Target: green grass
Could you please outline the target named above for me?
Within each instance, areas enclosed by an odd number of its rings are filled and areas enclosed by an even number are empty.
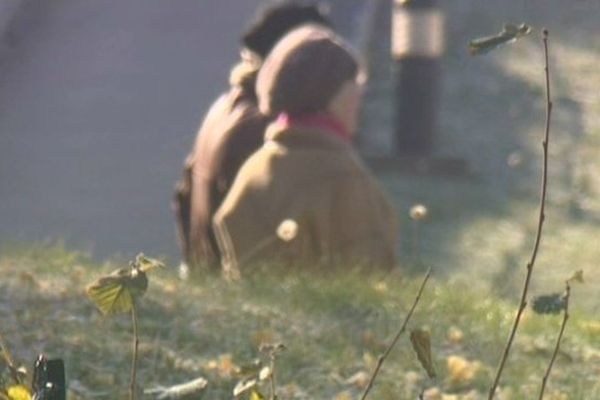
[[[262,340],[282,341],[288,349],[277,359],[277,379],[282,399],[309,399],[358,398],[362,387],[347,380],[359,372],[370,373],[377,357],[395,334],[412,301],[422,278],[396,275],[366,277],[355,274],[319,276],[310,273],[274,271],[259,274],[240,283],[228,283],[220,279],[208,277],[191,282],[183,282],[173,278],[175,271],[169,270],[152,275],[150,288],[140,307],[141,333],[139,381],[143,387],[176,384],[202,375],[209,380],[206,399],[229,399],[237,379],[231,365],[241,365],[259,356],[257,348]],[[126,315],[109,318],[102,318],[84,295],[84,286],[97,277],[115,268],[115,264],[97,265],[83,255],[66,251],[61,247],[32,247],[5,251],[0,258],[0,329],[16,358],[30,364],[38,352],[65,358],[71,399],[105,398],[110,399],[125,398],[128,383],[131,341],[130,320]],[[434,277],[427,288],[409,327],[428,327],[432,334],[434,356],[439,378],[435,382],[428,380],[416,361],[407,338],[402,338],[386,363],[371,395],[373,399],[415,398],[421,387],[434,387],[459,399],[483,399],[501,352],[516,304],[466,282]],[[549,385],[549,398],[587,399],[600,398],[600,387],[597,378],[600,368],[600,321],[574,308],[562,349]],[[535,399],[560,323],[560,316],[538,316],[528,310],[502,382],[506,399]],[[471,362],[466,369],[474,369],[474,377],[463,376],[455,370],[456,380],[452,384],[446,360],[456,355]],[[462,332],[462,339],[449,339],[449,331]],[[576,286],[572,289],[577,293],[583,286]],[[555,397],[562,392],[568,397]]]

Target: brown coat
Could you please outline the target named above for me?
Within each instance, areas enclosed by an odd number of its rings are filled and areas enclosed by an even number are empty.
[[[254,87],[256,70],[241,76],[232,86],[229,92],[225,93],[211,106],[199,130],[193,150],[186,161],[182,179],[177,185],[174,204],[178,227],[180,244],[184,258],[188,264],[204,264],[217,267],[220,262],[220,255],[212,229],[212,217],[227,193],[240,167],[250,154],[260,147],[262,143],[267,120],[257,109]]]
[[[274,260],[293,263],[327,265],[351,260],[356,266],[377,266],[387,268],[394,266],[397,229],[395,213],[387,197],[350,146],[331,134],[314,129],[283,128],[274,123],[267,129],[265,144],[247,160],[241,169],[230,191],[214,218],[215,231],[223,256],[224,271],[235,276],[248,264],[261,260]],[[293,220],[297,225],[296,236],[290,241],[282,240],[277,231],[285,220]]]

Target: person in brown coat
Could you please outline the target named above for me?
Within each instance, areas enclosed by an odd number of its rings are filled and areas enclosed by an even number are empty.
[[[309,25],[294,30],[279,42],[264,62],[257,79],[257,91],[260,111],[277,118],[267,128],[264,144],[242,166],[228,194],[214,217],[215,232],[223,257],[223,268],[226,275],[235,277],[251,266],[265,261],[328,268],[344,263],[353,267],[378,267],[389,269],[395,265],[397,228],[395,213],[389,200],[350,145],[356,125],[364,76],[356,56],[344,41],[328,29]]]
[[[192,152],[186,159],[182,179],[177,183],[173,207],[176,215],[179,241],[184,263],[182,268],[195,267],[201,264],[216,269],[220,264],[220,255],[212,229],[212,218],[227,192],[239,168],[249,155],[262,145],[265,128],[270,119],[258,111],[255,90],[255,80],[263,59],[279,39],[291,29],[307,22],[329,25],[325,12],[315,2],[281,1],[270,5],[261,11],[242,38],[241,62],[232,69],[229,91],[220,96],[210,108],[201,125]]]

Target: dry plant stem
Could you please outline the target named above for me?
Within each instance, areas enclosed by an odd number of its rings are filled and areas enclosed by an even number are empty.
[[[489,391],[488,400],[493,399],[514,340],[515,335],[523,313],[527,305],[526,301],[531,279],[534,265],[536,260],[541,238],[542,230],[545,217],[545,205],[547,186],[548,152],[548,148],[551,116],[553,104],[551,100],[550,83],[550,74],[548,60],[548,31],[543,29],[542,34],[542,38],[544,50],[545,70],[546,102],[546,114],[545,131],[543,143],[543,171],[541,187],[541,195],[538,224],[535,242],[529,263],[527,265],[527,271],[521,296],[520,302],[514,322],[501,359],[492,385]]]
[[[559,333],[553,353],[545,374],[543,378],[538,400],[542,400],[545,392],[546,385],[556,358],[559,351],[562,339],[569,317],[569,309],[570,289],[570,285],[568,280],[566,286],[564,301],[565,301],[563,319]]]
[[[18,374],[14,365],[14,362],[9,351],[5,341],[2,335],[0,333],[0,349],[3,356],[5,360],[12,378],[21,385],[22,381]]]
[[[382,366],[383,363],[388,356],[400,337],[405,331],[409,321],[416,307],[419,302],[424,289],[427,282],[431,274],[431,268],[429,268],[424,279],[423,280],[413,303],[400,328],[396,335],[388,347],[382,355],[378,358],[376,366],[360,400],[366,399]]]
[[[419,225],[419,221],[414,219],[413,224],[413,255],[418,263],[420,263],[420,252]]]
[[[137,306],[135,297],[132,301],[132,307],[131,311],[132,315],[133,335],[134,336],[133,343],[133,351],[132,360],[131,375],[129,389],[129,400],[135,400],[136,394],[136,385],[137,365],[138,351],[139,339],[138,335],[137,312]]]
[[[277,398],[276,392],[275,375],[275,369],[274,371],[275,364],[275,359],[274,355],[270,355],[270,375],[269,379],[270,383],[270,389],[271,393],[270,400],[276,400]]]

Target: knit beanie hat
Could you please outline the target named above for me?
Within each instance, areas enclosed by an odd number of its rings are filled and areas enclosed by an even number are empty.
[[[359,61],[353,50],[338,36],[330,30],[316,25],[306,25],[290,32],[277,44],[264,62],[259,72],[256,87],[260,110],[263,114],[272,116],[284,112],[292,116],[301,116],[325,111],[344,83],[355,79],[359,72]]]
[[[332,26],[327,17],[328,9],[324,6],[313,1],[286,0],[282,1],[272,2],[268,5],[260,10],[253,21],[242,36],[241,40],[243,47],[252,51],[261,58],[265,58],[278,41],[289,31],[303,24],[312,23],[327,26]]]

